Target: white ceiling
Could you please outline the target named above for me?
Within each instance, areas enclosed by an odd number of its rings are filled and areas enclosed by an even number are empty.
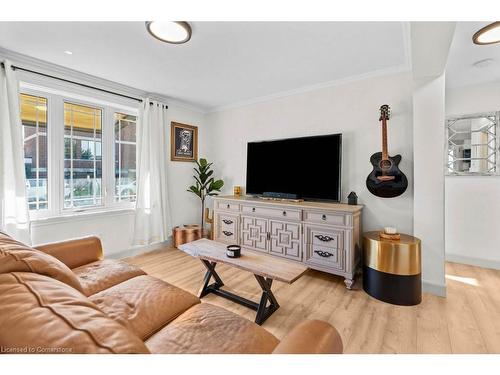
[[[193,35],[191,41],[183,45],[171,45],[160,42],[148,35],[143,22],[0,22],[0,47],[46,61],[143,90],[181,100],[207,110],[252,100],[256,98],[323,84],[380,71],[409,70],[405,25],[398,22],[192,22]],[[65,50],[73,51],[72,55],[64,54]]]
[[[456,26],[454,38],[451,46],[446,69],[446,79],[448,87],[454,87],[498,81],[500,80],[500,44],[484,45],[477,45],[472,42],[472,37],[474,33],[483,27],[491,23],[492,22],[458,22]],[[489,65],[479,68],[472,65],[476,62],[485,59],[494,59]]]

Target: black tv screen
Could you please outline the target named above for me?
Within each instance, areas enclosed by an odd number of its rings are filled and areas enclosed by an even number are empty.
[[[249,142],[247,148],[247,170],[246,193],[250,195],[262,195],[266,192],[296,194],[300,198],[308,200],[327,200],[340,201],[342,138],[341,134],[327,135],[285,139],[279,140],[256,142]]]

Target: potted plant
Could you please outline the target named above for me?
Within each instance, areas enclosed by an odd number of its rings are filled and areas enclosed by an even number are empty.
[[[197,195],[201,201],[201,223],[202,235],[204,235],[204,227],[205,223],[204,220],[205,200],[207,196],[217,196],[224,184],[223,180],[219,179],[215,180],[212,176],[214,171],[211,168],[213,163],[209,163],[206,159],[200,157],[199,161],[195,161],[198,168],[194,168],[195,174],[193,177],[195,180],[195,185],[190,186],[187,191]]]

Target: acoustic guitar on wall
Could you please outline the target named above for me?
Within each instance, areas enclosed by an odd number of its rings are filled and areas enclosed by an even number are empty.
[[[387,142],[387,122],[390,116],[390,109],[388,105],[382,105],[380,109],[380,116],[379,121],[381,122],[382,134],[382,152],[378,152],[373,154],[370,159],[373,169],[366,179],[366,184],[369,191],[373,194],[380,197],[387,198],[397,197],[406,191],[408,184],[407,178],[403,172],[401,172],[398,166],[402,159],[401,155],[389,156]]]

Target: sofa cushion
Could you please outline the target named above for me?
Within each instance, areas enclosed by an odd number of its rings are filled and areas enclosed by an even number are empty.
[[[145,342],[149,350],[153,353],[190,353],[194,354],[203,353],[207,354],[228,353],[259,353],[264,354],[271,353],[279,342],[277,338],[263,328],[248,320],[224,309],[207,303],[202,303],[193,306],[158,332]]]
[[[48,277],[34,273],[26,273],[16,272],[0,275],[0,346],[11,353],[148,353],[147,349],[140,339],[120,324],[108,317],[102,312],[86,297],[76,290],[63,283]]]
[[[35,248],[58,259],[72,269],[96,261],[103,259],[103,252],[101,242],[99,238],[95,236],[89,236],[91,237],[86,237],[36,246]]]
[[[121,323],[143,340],[149,337],[189,308],[201,302],[197,297],[181,289],[171,285],[161,280],[148,275],[144,275],[133,278],[111,287],[91,296],[90,299],[103,311],[110,317]]]
[[[82,292],[82,287],[78,279],[72,271],[63,263],[57,259],[49,255],[21,243],[4,234],[0,233],[0,273],[21,272],[32,272],[51,277],[64,283]]]
[[[80,267],[75,268],[72,270],[78,278],[83,290],[83,292],[86,296],[90,296],[110,287],[137,276],[144,275],[146,273],[139,268],[122,261],[110,259],[106,259],[104,260],[96,261]]]

